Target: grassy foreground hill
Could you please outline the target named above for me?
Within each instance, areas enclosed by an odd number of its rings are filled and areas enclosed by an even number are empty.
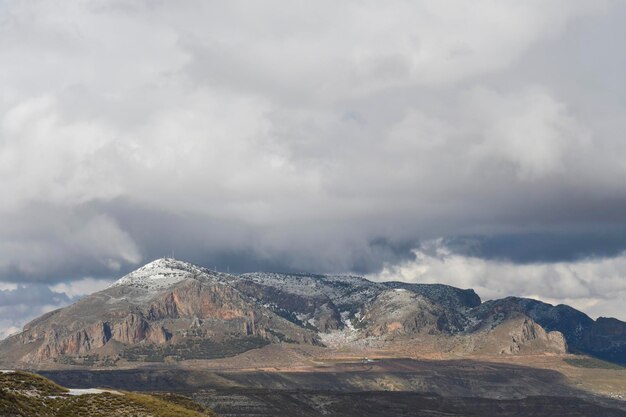
[[[21,371],[9,372],[5,371],[0,374],[0,416],[7,417],[73,417],[78,416],[85,417],[116,416],[153,417],[217,417],[217,414],[186,397],[173,394],[140,394],[131,392],[107,390],[69,390],[41,376]]]

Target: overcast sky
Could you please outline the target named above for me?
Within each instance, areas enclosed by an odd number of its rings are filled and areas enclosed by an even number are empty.
[[[128,271],[165,254],[220,270],[351,272],[377,279],[435,282],[475,288],[484,299],[509,295],[529,296],[555,303],[567,302],[594,317],[602,315],[626,319],[626,123],[626,24],[626,2],[597,0],[347,1],[24,1],[0,0],[0,337],[19,328],[25,320],[101,288]]]

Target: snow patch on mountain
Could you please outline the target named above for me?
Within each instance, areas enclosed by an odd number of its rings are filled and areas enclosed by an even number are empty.
[[[198,267],[189,263],[169,258],[162,258],[151,262],[123,277],[111,285],[109,288],[121,286],[128,286],[145,289],[150,291],[166,289],[177,283],[187,279],[194,279],[204,281],[221,281],[221,274],[211,271],[207,269]]]
[[[343,346],[352,345],[360,339],[360,335],[358,329],[355,328],[350,318],[351,314],[349,311],[344,311],[340,313],[341,320],[344,326],[343,329],[336,330],[332,330],[328,332],[319,332],[318,335],[323,343],[328,347],[339,348]],[[358,320],[361,316],[360,311],[353,315]]]
[[[100,394],[107,393],[117,395],[124,395],[124,394],[118,391],[105,389],[91,388],[79,389],[74,388],[70,388],[68,392],[68,394],[74,396],[87,395]]]
[[[239,278],[279,290],[285,293],[309,297],[330,298],[338,307],[342,308],[352,305],[362,304],[372,298],[383,288],[381,284],[372,282],[360,277],[348,275],[291,274],[275,273],[257,273],[240,274]]]

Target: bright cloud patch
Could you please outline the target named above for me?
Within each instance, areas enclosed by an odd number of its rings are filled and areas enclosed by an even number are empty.
[[[626,319],[623,302],[626,296],[626,254],[611,258],[582,260],[573,262],[540,263],[532,264],[517,264],[487,260],[453,253],[438,241],[432,241],[413,251],[416,259],[395,265],[388,265],[378,274],[369,277],[380,281],[391,280],[425,283],[442,283],[463,288],[473,288],[483,300],[501,298],[511,295],[534,298],[554,304],[568,304],[595,317],[602,315]]]

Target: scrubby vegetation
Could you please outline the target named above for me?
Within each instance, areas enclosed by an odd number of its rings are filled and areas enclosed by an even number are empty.
[[[3,393],[7,392],[30,393],[45,396],[55,396],[62,395],[68,392],[68,389],[60,386],[46,378],[35,374],[21,371],[10,372],[0,373],[0,389]]]
[[[625,370],[626,368],[617,364],[590,357],[582,357],[580,358],[565,358],[564,361],[570,365],[581,368],[609,369],[618,370]]]
[[[261,337],[247,337],[222,343],[213,341],[209,339],[188,339],[178,344],[170,344],[160,345],[150,344],[129,346],[123,351],[122,356],[129,361],[162,362],[169,358],[176,360],[201,359],[211,359],[228,357],[236,355],[252,349],[259,348],[270,343]]]
[[[217,417],[217,414],[203,405],[196,402],[191,398],[183,395],[171,393],[153,393],[152,396],[170,403],[176,404],[181,406],[187,409],[206,414],[206,415],[211,416]]]
[[[94,366],[94,365],[110,367],[117,366],[117,362],[121,359],[118,357],[113,358],[108,356],[102,358],[97,355],[87,355],[85,356],[80,356],[76,357],[68,356],[62,356],[56,361],[60,363],[71,365]]]
[[[0,415],[7,417],[106,417],[114,415],[118,416],[151,417],[217,417],[215,413],[183,396],[171,394],[154,394],[154,395],[115,391],[77,395],[70,395],[70,391],[40,376],[25,372],[0,373]]]

